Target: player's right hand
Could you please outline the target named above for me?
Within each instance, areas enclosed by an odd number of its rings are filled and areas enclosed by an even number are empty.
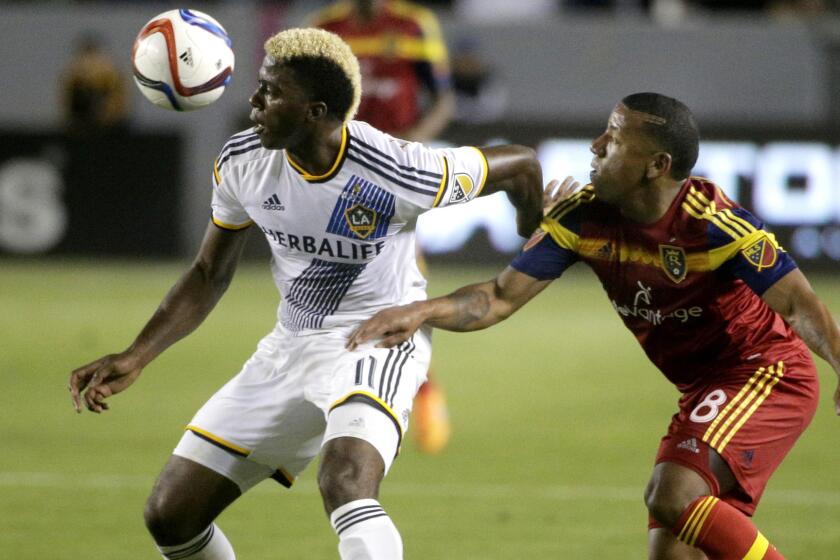
[[[545,215],[559,202],[568,198],[580,188],[580,183],[575,181],[573,177],[567,176],[561,184],[557,179],[551,180],[546,186],[543,193],[543,209]]]
[[[134,382],[142,371],[142,366],[138,366],[136,360],[126,353],[108,355],[75,370],[70,375],[68,386],[76,412],[81,413],[82,399],[89,411],[97,413],[110,409],[105,399],[124,390]]]
[[[423,325],[425,317],[420,310],[420,301],[412,304],[388,308],[379,312],[361,324],[349,337],[345,347],[349,350],[353,351],[360,345],[373,340],[378,340],[376,348],[388,348],[396,346],[406,341]]]

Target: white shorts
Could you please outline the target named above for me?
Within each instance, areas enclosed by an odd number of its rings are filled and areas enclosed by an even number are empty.
[[[195,461],[233,480],[244,491],[269,476],[288,487],[319,452],[323,442],[336,437],[357,437],[371,443],[382,455],[387,473],[397,453],[403,436],[407,429],[414,396],[426,379],[431,353],[430,332],[421,330],[399,348],[383,349],[367,345],[352,352],[345,349],[346,335],[333,332],[297,336],[279,326],[260,341],[256,351],[234,378],[225,385],[196,413],[174,453]],[[341,413],[330,414],[333,408]]]

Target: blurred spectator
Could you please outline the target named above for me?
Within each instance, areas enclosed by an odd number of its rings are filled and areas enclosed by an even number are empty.
[[[469,37],[460,39],[453,47],[451,57],[453,86],[457,102],[457,110],[454,121],[477,124],[496,121],[503,115],[507,105],[508,97],[507,88],[496,76],[492,68],[480,54],[477,40]]]
[[[61,76],[61,90],[64,125],[69,132],[76,135],[119,130],[126,126],[128,120],[125,78],[111,58],[104,50],[102,41],[97,35],[87,34],[79,38],[74,55]]]
[[[449,123],[455,111],[455,97],[452,91],[448,53],[436,16],[427,8],[409,2],[390,0],[344,0],[330,5],[310,18],[311,24],[340,35],[350,46],[358,58],[361,66],[363,96],[356,118],[369,123],[383,131],[405,139],[424,142],[436,139]]]

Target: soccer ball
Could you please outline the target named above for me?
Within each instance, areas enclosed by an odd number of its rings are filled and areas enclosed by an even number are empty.
[[[163,12],[151,20],[141,29],[134,43],[132,51],[133,71],[135,82],[144,96],[157,106],[176,111],[188,111],[198,109],[213,103],[221,96],[231,79],[234,66],[234,54],[231,48],[231,41],[225,30],[215,19],[197,10],[181,9]]]

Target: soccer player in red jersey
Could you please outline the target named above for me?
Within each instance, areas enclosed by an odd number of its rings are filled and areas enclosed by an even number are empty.
[[[691,111],[679,101],[653,92],[625,97],[611,112],[606,130],[592,142],[592,184],[572,196],[557,201],[518,257],[495,280],[462,288],[447,296],[380,312],[350,336],[348,347],[379,337],[383,347],[401,342],[422,324],[455,331],[479,330],[504,320],[580,259],[597,274],[615,309],[651,360],[680,391],[679,408],[660,444],[645,500],[650,515],[649,558],[654,560],[689,559],[777,560],[784,558],[750,520],[769,479],[813,417],[818,402],[818,380],[808,347],[840,373],[840,330],[799,269],[761,222],[706,179],[688,176],[698,156],[699,134]],[[840,415],[840,388],[834,392],[835,409]]]
[[[311,24],[338,34],[347,42],[359,60],[362,73],[362,98],[356,118],[401,139],[424,142],[434,140],[449,124],[455,109],[455,96],[452,90],[447,48],[434,12],[417,4],[400,0],[344,0],[329,5],[311,17]],[[420,388],[415,398],[413,414],[413,436],[419,450],[432,454],[442,452],[452,435],[445,392],[430,369],[427,382]],[[418,248],[417,261],[422,273],[426,274],[425,260]]]
[[[330,5],[313,16],[312,25],[338,34],[349,44],[361,64],[363,97],[356,117],[383,131],[403,139],[425,142],[436,139],[451,120],[455,109],[455,97],[451,87],[451,78],[447,50],[436,15],[427,8],[400,0],[344,0]]]

